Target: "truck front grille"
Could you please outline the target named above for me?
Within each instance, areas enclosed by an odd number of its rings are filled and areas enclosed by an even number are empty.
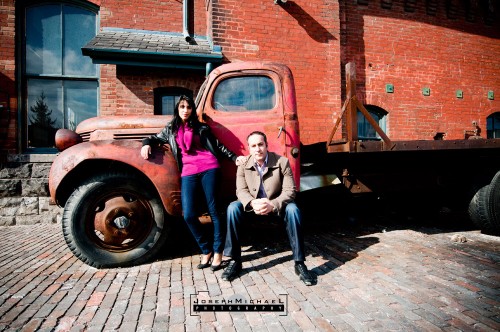
[[[130,139],[131,140],[141,140],[147,137],[151,136],[151,133],[116,133],[113,135],[113,139],[118,140]]]
[[[92,133],[88,132],[83,132],[79,134],[83,141],[84,142],[88,142],[90,139],[90,134]]]
[[[98,140],[135,140],[139,141],[145,138],[155,134],[161,130],[161,128],[147,128],[146,131],[144,127],[140,129],[129,129],[121,130],[123,129],[109,130],[98,130],[86,132],[80,132],[79,134],[83,142],[93,141]]]

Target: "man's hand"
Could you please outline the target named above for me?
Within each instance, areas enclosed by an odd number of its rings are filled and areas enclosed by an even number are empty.
[[[150,153],[151,155],[151,149],[150,145],[145,145],[143,146],[142,147],[140,152],[141,156],[145,159],[148,159],[149,155]]]
[[[274,206],[271,201],[267,198],[259,198],[261,199],[256,199],[252,200],[250,204],[257,215],[266,215],[270,214],[274,210]]]
[[[250,156],[238,156],[236,160],[235,161],[236,166],[239,166],[244,164],[248,160]]]

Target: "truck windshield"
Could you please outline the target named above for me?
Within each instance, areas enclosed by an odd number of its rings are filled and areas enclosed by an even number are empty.
[[[275,85],[272,79],[267,76],[242,76],[228,78],[220,82],[216,89],[214,94],[212,107],[217,110],[229,112],[238,112],[264,110],[269,110],[274,108],[276,101],[276,94]]]

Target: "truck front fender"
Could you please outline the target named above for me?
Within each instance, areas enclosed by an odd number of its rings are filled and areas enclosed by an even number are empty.
[[[170,148],[166,146],[160,149],[153,149],[149,159],[145,160],[140,156],[141,142],[130,140],[100,140],[80,143],[65,150],[58,155],[52,164],[49,176],[49,189],[52,201],[62,206],[67,198],[63,196],[61,188],[65,188],[71,192],[89,176],[93,175],[102,170],[100,165],[114,169],[119,167],[132,168],[137,176],[142,177],[151,182],[156,189],[166,211],[171,215],[180,216],[182,212],[180,189],[180,173]]]

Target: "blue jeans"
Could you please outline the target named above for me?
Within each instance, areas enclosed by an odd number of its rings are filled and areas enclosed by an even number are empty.
[[[217,168],[181,178],[181,195],[183,212],[184,218],[188,226],[203,254],[207,254],[211,252],[222,253],[224,244],[223,242],[225,229],[225,224],[221,223],[217,203],[217,183],[219,183],[220,172]],[[213,236],[207,235],[209,229],[200,223],[198,218],[199,214],[196,207],[200,205],[197,200],[200,195],[202,189],[206,200],[208,211],[212,220],[213,226]]]
[[[242,203],[238,201],[234,201],[227,207],[227,233],[224,252],[224,255],[230,257],[236,261],[241,261],[240,226],[242,222],[256,218],[276,218],[280,219],[285,223],[286,229],[293,255],[293,261],[305,261],[304,244],[302,230],[302,219],[300,211],[296,204],[293,202],[288,203],[285,208],[285,215],[280,217],[274,215],[270,216],[262,216],[256,215],[253,211],[249,212],[244,211]]]

